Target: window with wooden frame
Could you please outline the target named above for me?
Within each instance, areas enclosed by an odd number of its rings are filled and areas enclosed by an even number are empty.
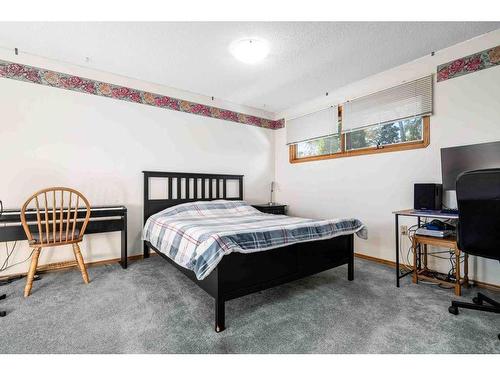
[[[291,138],[289,145],[289,157],[290,163],[295,163],[361,155],[408,150],[427,147],[430,142],[430,115],[432,111],[432,76],[430,76],[355,100],[342,106],[335,107],[338,112],[335,119],[337,127],[334,126],[329,135],[298,142],[293,141],[305,137],[300,135]],[[345,115],[345,106],[350,113]]]

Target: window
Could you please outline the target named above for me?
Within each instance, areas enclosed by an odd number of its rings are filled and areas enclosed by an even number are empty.
[[[304,142],[297,143],[296,156],[299,158],[333,154],[341,151],[340,143],[340,137],[337,135],[335,135]]]
[[[385,152],[406,150],[427,147],[430,141],[429,118],[433,111],[433,76],[429,75],[412,81],[406,82],[399,85],[345,102],[342,106],[332,106],[327,112],[321,111],[301,117],[287,121],[287,144],[289,144],[289,155],[291,163]]]
[[[340,130],[340,134],[294,144],[289,146],[290,157],[289,158],[291,163],[297,163],[318,160],[386,152],[407,150],[428,147],[430,139],[430,120],[429,116],[419,116],[415,117],[379,125],[375,125],[359,129],[344,133]],[[341,122],[341,108],[339,108],[339,128],[342,129]]]
[[[391,145],[419,141],[423,141],[423,125],[422,117],[416,117],[385,124],[372,126],[362,129],[353,131],[345,134],[346,150],[354,150]]]

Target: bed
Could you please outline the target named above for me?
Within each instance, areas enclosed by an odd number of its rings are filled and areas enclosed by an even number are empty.
[[[243,201],[243,175],[211,174],[144,171],[144,258],[148,258],[151,249],[173,265],[215,299],[215,332],[222,332],[225,328],[225,302],[246,295],[343,265],[347,265],[347,279],[354,280],[353,259],[353,237],[355,233],[361,237],[366,237],[366,227],[356,219],[316,220],[261,213]],[[165,181],[165,198],[152,198],[151,179]],[[227,187],[231,184],[233,192]]]

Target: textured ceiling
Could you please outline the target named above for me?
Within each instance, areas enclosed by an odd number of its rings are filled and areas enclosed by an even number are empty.
[[[360,79],[418,58],[435,51],[499,28],[500,22],[402,22],[394,23],[372,22],[292,22],[250,23],[240,22],[186,23],[171,22],[167,23],[0,23],[0,47],[17,47],[22,51],[54,59],[123,75],[274,112],[279,112]],[[229,45],[234,39],[255,36],[268,39],[272,50],[265,61],[257,65],[246,65],[234,59],[227,50]]]

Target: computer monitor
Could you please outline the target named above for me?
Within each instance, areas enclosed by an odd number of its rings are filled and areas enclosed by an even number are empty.
[[[441,158],[442,176],[443,190],[456,190],[456,178],[463,172],[480,169],[495,168],[500,168],[500,141],[493,142],[446,148],[441,148]]]

